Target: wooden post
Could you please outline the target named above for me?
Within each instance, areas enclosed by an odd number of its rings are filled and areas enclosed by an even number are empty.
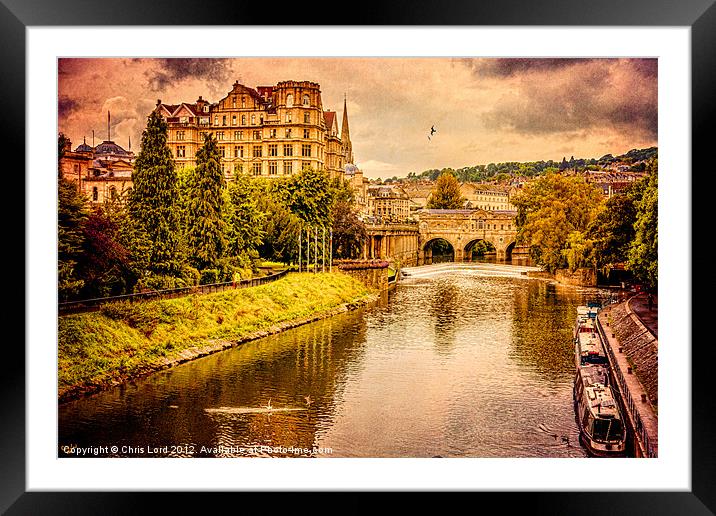
[[[301,270],[301,256],[302,258],[301,246],[302,242],[301,241],[302,231],[299,227],[299,231],[298,248],[299,246],[298,252],[299,250],[298,257],[298,271],[300,274]]]
[[[322,239],[322,272],[325,272],[325,238],[326,234],[325,227],[324,225],[322,229],[323,230]]]

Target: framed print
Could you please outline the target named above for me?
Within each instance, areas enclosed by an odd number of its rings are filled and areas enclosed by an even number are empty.
[[[552,507],[551,513],[655,513],[712,514],[714,467],[708,366],[713,350],[693,332],[704,307],[692,294],[691,275],[707,269],[705,248],[694,252],[693,211],[691,188],[707,169],[706,129],[713,115],[715,6],[694,0],[676,8],[669,4],[551,4],[535,12],[516,1],[500,8],[466,4],[443,7],[360,9],[346,26],[275,6],[271,27],[248,23],[262,18],[257,5],[152,6],[129,1],[111,15],[70,1],[48,4],[3,1],[4,108],[25,130],[8,127],[5,142],[25,152],[25,350],[7,345],[12,364],[4,378],[2,510],[9,513],[132,511],[127,491],[477,491],[511,505]]]

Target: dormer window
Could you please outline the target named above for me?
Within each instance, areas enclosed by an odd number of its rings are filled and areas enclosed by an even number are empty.
[[[206,114],[209,110],[209,109],[208,105],[205,105],[203,108],[203,110]]]

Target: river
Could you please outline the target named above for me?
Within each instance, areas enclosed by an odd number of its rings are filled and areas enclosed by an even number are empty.
[[[80,448],[100,447],[98,457],[192,456],[201,457],[256,456],[376,457],[584,457],[573,412],[572,391],[574,368],[571,334],[577,306],[609,295],[600,289],[570,287],[524,276],[529,267],[488,264],[444,264],[407,269],[409,275],[374,305],[322,320],[211,355],[59,407],[59,456],[76,456]]]

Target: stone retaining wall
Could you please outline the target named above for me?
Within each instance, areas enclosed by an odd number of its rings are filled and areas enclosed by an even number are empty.
[[[609,313],[611,328],[632,365],[634,371],[645,390],[652,404],[656,406],[658,402],[658,341],[642,323],[625,302],[614,306]]]

